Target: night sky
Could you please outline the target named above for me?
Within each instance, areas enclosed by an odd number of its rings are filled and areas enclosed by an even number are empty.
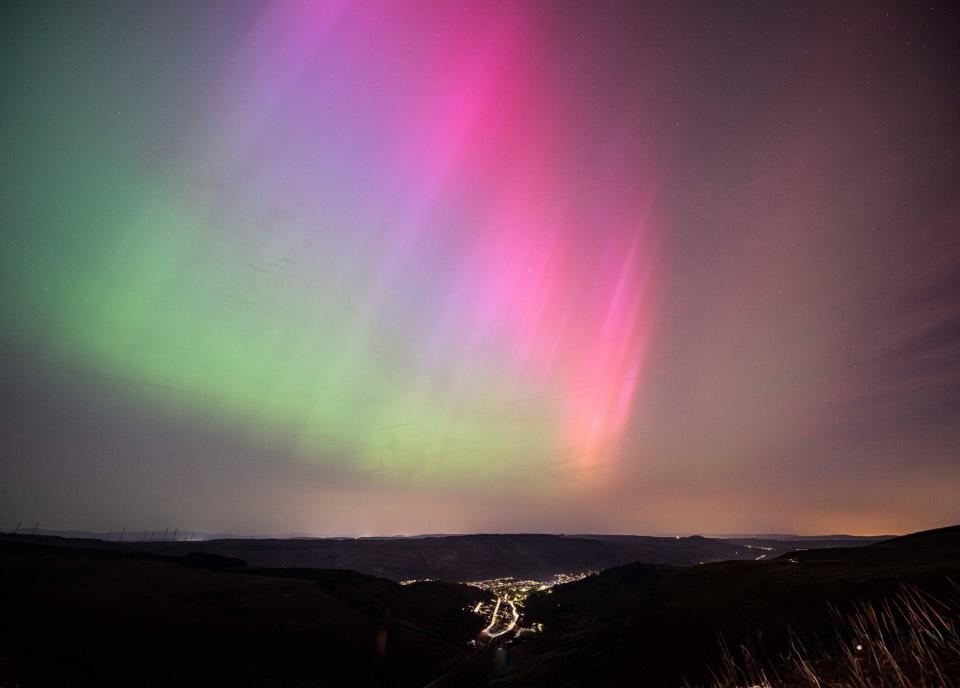
[[[327,2],[5,2],[0,16],[0,529],[22,522],[56,528],[363,535],[490,531],[667,533],[800,532],[898,533],[960,521],[960,12],[945,2],[389,2],[334,0]]]

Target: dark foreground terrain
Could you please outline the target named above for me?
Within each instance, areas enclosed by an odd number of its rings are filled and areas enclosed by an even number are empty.
[[[743,560],[679,566],[642,560],[527,596],[519,626],[529,631],[488,641],[479,634],[486,620],[470,610],[491,594],[470,586],[441,582],[399,583],[347,570],[247,566],[245,561],[205,551],[210,543],[163,543],[160,553],[139,551],[140,545],[73,539],[5,536],[0,545],[0,687],[81,685],[228,686],[610,686],[786,686],[960,686],[960,643],[956,643],[960,588],[960,526],[855,547],[799,550],[771,558],[772,549]],[[462,553],[474,541],[480,554],[513,549],[521,560],[514,576],[535,566],[570,565],[570,558],[547,559],[540,536],[479,536],[448,545]],[[690,538],[675,541],[672,557],[719,545],[742,549],[745,545]],[[568,540],[597,542],[604,553],[621,538],[582,536]],[[284,550],[284,541],[246,542],[247,549]],[[561,550],[574,559],[594,550]],[[916,678],[935,665],[934,680]],[[414,548],[405,561],[428,554]],[[440,542],[426,545],[435,557]],[[435,566],[465,566],[460,560]]]
[[[175,558],[123,551],[5,542],[0,547],[0,686],[392,686],[421,686],[467,654],[466,642],[477,635],[484,621],[468,609],[490,596],[477,588],[439,582],[403,585],[350,571],[246,569],[243,563],[204,554]]]
[[[733,561],[681,568],[638,563],[615,568],[529,598],[524,615],[544,624],[544,630],[510,647],[510,657],[477,681],[491,686],[679,686],[686,680],[692,685],[763,685],[761,673],[775,686],[887,686],[960,686],[960,645],[956,635],[960,622],[960,526],[906,536],[866,547],[797,551],[769,561]],[[899,676],[877,644],[885,633],[887,645],[899,637],[920,636],[918,654],[937,644],[944,656],[922,661],[941,664],[924,677]],[[881,655],[877,661],[889,674],[870,682],[853,680],[849,669],[867,662],[871,652]],[[800,676],[791,664],[799,657],[822,666],[820,677]],[[717,679],[727,672],[745,680],[725,682]],[[885,607],[904,607],[881,619]],[[911,616],[927,617],[920,628]],[[778,673],[785,676],[780,683],[771,679]],[[847,662],[845,654],[858,654]]]

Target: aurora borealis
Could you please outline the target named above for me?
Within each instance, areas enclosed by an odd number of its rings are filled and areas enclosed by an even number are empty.
[[[732,7],[514,2],[335,2],[6,4],[2,33],[2,310],[5,518],[44,519],[109,530],[123,518],[148,526],[176,521],[197,530],[355,534],[484,530],[741,531],[748,529],[898,531],[960,517],[960,343],[957,17],[947,9],[747,3]]]

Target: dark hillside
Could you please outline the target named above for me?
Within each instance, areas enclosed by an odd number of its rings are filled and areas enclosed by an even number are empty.
[[[217,540],[199,542],[141,543],[133,545],[146,551],[174,554],[201,551],[241,558],[256,566],[344,568],[397,580],[415,579],[474,580],[503,576],[542,577],[561,572],[603,569],[636,561],[661,564],[686,565],[700,562],[755,557],[753,551],[737,545],[698,537],[678,538],[634,537],[627,540],[610,540],[552,535],[519,534],[515,535],[473,535],[384,540],[363,539]]]
[[[467,610],[488,594],[474,588],[448,583],[406,586],[349,571],[283,570],[258,571],[215,559],[183,559],[111,550],[75,549],[9,542],[0,544],[0,685],[37,686],[85,685],[270,686],[302,685],[419,686],[467,653],[466,644],[482,628],[483,620]]]
[[[0,540],[54,544],[65,547],[109,549],[181,556],[193,553],[204,553],[244,560],[254,567],[345,569],[394,580],[431,579],[466,581],[506,576],[544,578],[560,572],[597,571],[634,562],[679,566],[727,560],[750,560],[769,557],[804,546],[806,541],[769,541],[731,542],[697,536],[679,538],[669,537],[589,535],[575,536],[532,534],[492,534],[406,538],[360,539],[238,539],[203,540],[197,541],[109,542],[93,539],[72,539],[46,536],[0,535]],[[873,540],[845,540],[844,546],[853,547]]]
[[[526,612],[530,619],[543,622],[545,631],[515,648],[513,668],[496,683],[539,686],[634,685],[641,675],[649,686],[677,686],[681,676],[703,681],[708,666],[715,666],[720,657],[719,637],[736,649],[741,643],[774,655],[786,649],[790,631],[807,638],[830,627],[833,607],[845,611],[854,601],[883,599],[896,593],[904,583],[915,585],[937,597],[954,599],[958,591],[951,581],[960,581],[960,551],[957,547],[957,529],[945,529],[861,548],[817,550],[788,554],[771,561],[732,561],[675,569],[634,565],[616,568],[529,599]]]

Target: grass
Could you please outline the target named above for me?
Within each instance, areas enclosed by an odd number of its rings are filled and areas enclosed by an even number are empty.
[[[773,657],[744,645],[732,650],[721,640],[722,660],[719,667],[712,672],[714,678],[709,688],[948,688],[960,686],[960,587],[949,581],[955,592],[948,601],[935,598],[916,586],[904,584],[896,593],[877,602],[859,602],[845,612],[832,608],[833,623],[826,633],[802,639],[793,634],[787,652]]]

